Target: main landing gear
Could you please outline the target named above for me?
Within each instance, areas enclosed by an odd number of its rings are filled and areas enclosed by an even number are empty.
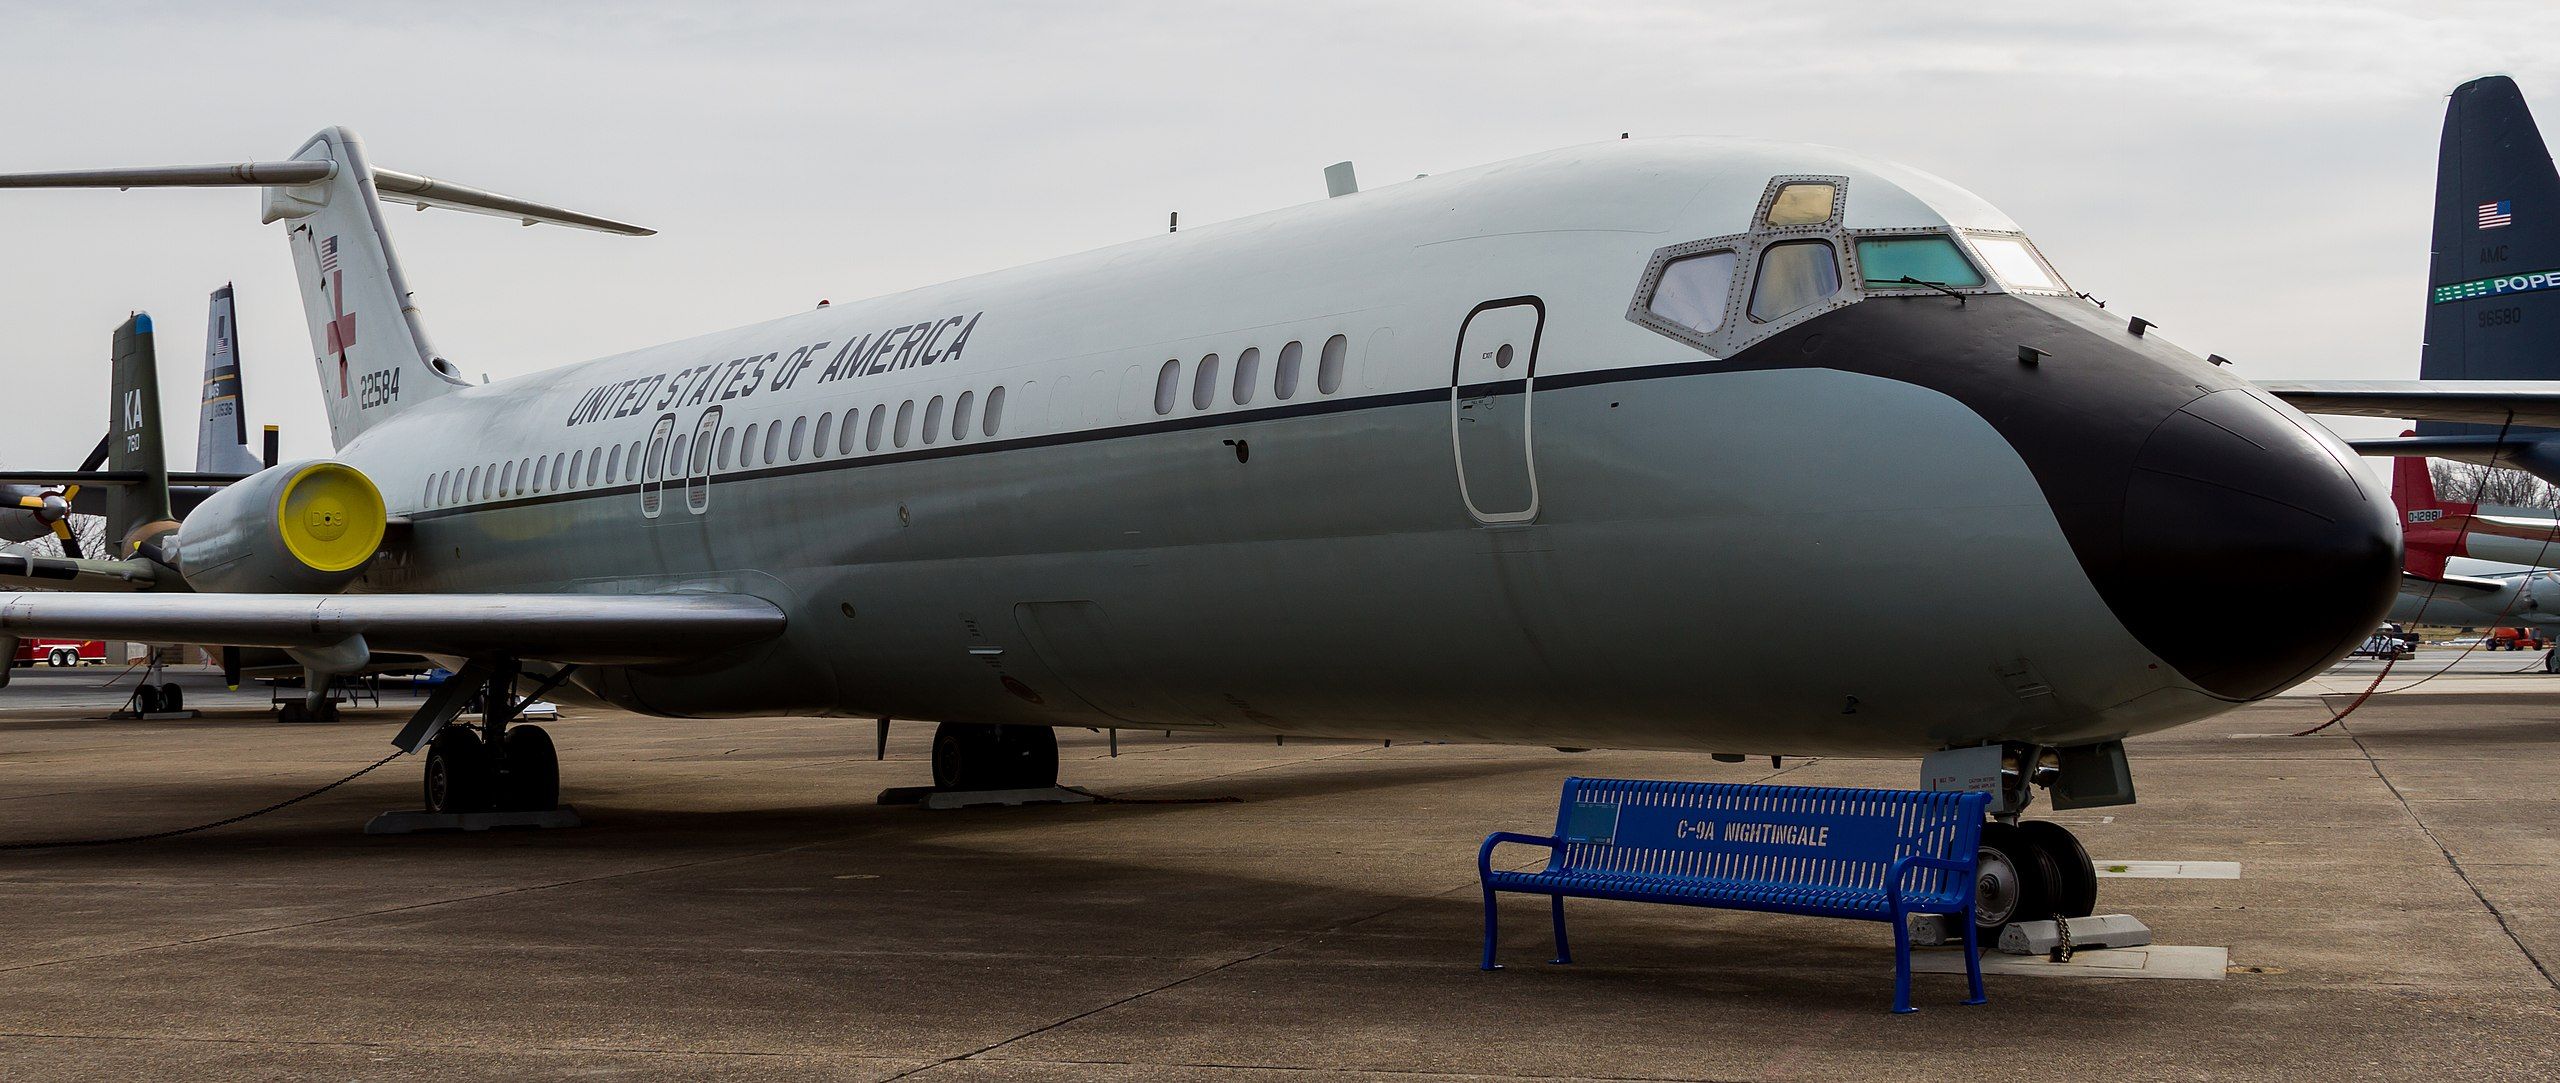
[[[526,695],[516,693],[520,665],[512,659],[471,660],[432,695],[393,742],[412,752],[424,751],[423,804],[430,816],[460,816],[483,813],[542,813],[559,808],[559,763],[553,740],[540,726],[514,723],[522,707],[565,681],[575,666],[563,668]],[[475,724],[460,721],[465,709],[475,702],[481,704],[481,720]]]
[[[1008,790],[1047,788],[1057,785],[1059,758],[1054,729],[1045,726],[951,723],[939,724],[932,747],[933,778],[936,789],[960,791]]]
[[[1088,803],[1096,799],[1092,795],[1058,785],[1059,753],[1054,729],[1044,726],[944,722],[938,725],[932,747],[933,787],[897,787],[883,791],[878,798],[880,804],[917,804],[929,809],[949,809],[988,805],[1062,804]],[[883,751],[887,723],[883,719]]]

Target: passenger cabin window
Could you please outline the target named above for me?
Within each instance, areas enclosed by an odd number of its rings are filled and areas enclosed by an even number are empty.
[[[1165,361],[1161,367],[1157,380],[1154,399],[1154,412],[1160,416],[1169,415],[1177,403],[1182,366],[1179,359]]]
[[[1300,342],[1290,341],[1282,348],[1275,364],[1274,389],[1275,398],[1285,401],[1294,397],[1299,385],[1303,359],[1303,349]]]
[[[1836,193],[1834,185],[1826,182],[1804,182],[1784,185],[1772,202],[1764,223],[1772,227],[1820,224],[1830,219]]]
[[[1992,270],[2002,281],[2013,287],[2034,290],[2062,290],[2063,286],[2047,265],[2022,238],[1979,234],[1969,234],[1970,238]]]
[[[830,440],[834,418],[833,412],[825,412],[819,417],[811,439],[809,451],[812,458],[823,458],[826,453],[826,447]]]
[[[580,449],[572,453],[569,464],[566,482],[571,487],[580,486],[582,475],[586,484],[592,484],[593,475],[586,469],[587,457],[585,449]]]
[[[935,395],[930,398],[924,413],[920,433],[922,441],[929,445],[937,442],[940,435],[944,414],[945,402],[943,396]]]
[[[781,439],[783,433],[781,420],[777,419],[765,426],[765,437],[762,450],[762,464],[771,466],[779,459]]]
[[[954,402],[953,410],[952,439],[957,440],[965,439],[971,426],[976,402],[976,393],[972,390],[962,392]]]
[[[1827,241],[1805,240],[1777,244],[1762,252],[1748,311],[1754,321],[1769,322],[1835,295],[1841,286],[1835,251]]]
[[[983,435],[990,437],[995,436],[999,429],[1006,397],[1006,388],[1000,385],[991,389],[987,396],[981,430]]]
[[[1240,406],[1250,404],[1255,396],[1260,375],[1261,351],[1257,348],[1247,348],[1237,356],[1231,391],[1232,402]]]
[[[869,412],[865,440],[866,451],[878,451],[882,444],[885,413],[885,404],[879,404],[872,407]]]
[[[1701,334],[1711,333],[1722,325],[1737,256],[1732,250],[1685,257],[1671,262],[1664,268],[1648,307],[1652,314]]]
[[[1343,379],[1347,354],[1347,338],[1342,335],[1333,335],[1325,343],[1320,357],[1318,377],[1318,393],[1329,395],[1335,393],[1339,388]]]
[[[844,415],[838,438],[838,455],[850,455],[854,447],[857,425],[858,411],[848,409]]]
[[[1192,402],[1195,410],[1207,410],[1216,404],[1221,361],[1218,354],[1212,353],[1204,356],[1198,364],[1194,379]]]
[[[904,448],[908,443],[913,432],[916,406],[914,400],[910,399],[902,402],[897,412],[893,443],[895,447]]]
[[[1856,252],[1863,283],[1868,290],[1907,289],[1929,286],[1976,289],[1984,280],[1949,237],[1935,235],[1862,238],[1856,242]]]
[[[794,419],[790,435],[786,457],[791,461],[798,461],[808,447],[807,438],[809,420],[804,414]]]

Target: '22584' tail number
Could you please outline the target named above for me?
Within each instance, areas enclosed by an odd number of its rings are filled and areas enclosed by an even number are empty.
[[[359,386],[359,409],[369,409],[389,404],[398,400],[401,369],[395,369],[367,373],[362,376]]]

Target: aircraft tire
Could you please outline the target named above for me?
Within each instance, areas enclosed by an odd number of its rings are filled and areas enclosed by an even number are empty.
[[[2543,659],[2543,668],[2546,673],[2560,673],[2560,646],[2556,646],[2545,651]]]
[[[183,710],[184,696],[180,687],[174,681],[160,685],[161,710],[175,712]]]
[[[2070,831],[2058,824],[2046,821],[2025,821],[2017,825],[2022,836],[2045,852],[2057,871],[2050,903],[2054,911],[2068,917],[2082,917],[2094,914],[2098,888],[2093,862],[2084,847]]]
[[[160,686],[149,684],[142,684],[137,690],[135,698],[137,712],[145,715],[159,713],[162,709]]]
[[[2050,855],[2016,826],[1993,821],[1984,825],[1979,846],[1979,872],[1974,920],[1979,945],[1986,949],[1997,942],[1999,931],[2015,921],[2045,919],[2053,915],[2052,894],[2060,876]]]
[[[508,728],[505,736],[504,795],[499,806],[510,811],[547,811],[559,806],[559,766],[554,742],[540,726],[519,724]]]
[[[1001,788],[998,765],[1002,743],[1001,728],[996,725],[946,722],[937,726],[932,748],[932,766],[934,787],[945,790],[980,790]]]
[[[1023,789],[1052,787],[1057,784],[1059,757],[1054,728],[1046,726],[1007,725],[1002,727],[1000,752],[1004,768],[1004,788]]]
[[[475,731],[459,728],[446,728],[430,745],[424,770],[423,797],[426,810],[435,813],[451,814],[481,811],[488,806],[496,774],[490,752]]]

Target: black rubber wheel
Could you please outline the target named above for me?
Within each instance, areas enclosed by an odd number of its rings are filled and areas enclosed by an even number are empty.
[[[1984,825],[1979,846],[1979,868],[1974,919],[1979,946],[1986,951],[1996,944],[1999,931],[2014,922],[2051,918],[2054,911],[2051,901],[2054,887],[2060,878],[2049,854],[2014,826],[1993,821]]]
[[[548,811],[559,806],[559,767],[554,742],[540,726],[519,724],[508,728],[504,740],[506,754],[504,759],[501,808],[513,811]]]
[[[980,790],[997,788],[999,752],[1002,742],[1001,727],[986,724],[942,723],[937,727],[932,748],[933,785],[943,790]]]
[[[297,724],[310,722],[310,716],[303,702],[299,699],[285,700],[278,708],[276,720],[280,723]]]
[[[162,710],[172,712],[183,711],[184,696],[180,687],[174,681],[160,685]]]
[[[67,652],[57,650],[48,654],[48,665],[57,668],[69,667],[76,664],[76,655],[72,655]]]
[[[2556,646],[2544,652],[2543,666],[2545,673],[2560,673],[2560,646]]]
[[[2094,913],[2098,889],[2094,865],[2086,850],[2073,834],[2061,825],[2046,821],[2025,821],[2018,825],[2020,833],[2049,857],[2057,873],[2049,904],[2066,917],[2085,917]]]
[[[322,723],[334,724],[340,720],[337,701],[331,700],[324,700],[317,710],[315,720]]]
[[[136,702],[138,713],[147,715],[160,712],[162,708],[160,685],[143,684],[137,689]]]
[[[1054,728],[1045,726],[1006,725],[1001,727],[999,754],[1003,767],[1001,788],[1022,789],[1054,787],[1057,783],[1059,758]]]
[[[491,799],[495,773],[491,755],[477,733],[467,729],[447,728],[430,744],[424,771],[423,799],[427,811],[446,814],[476,812],[487,808]]]

